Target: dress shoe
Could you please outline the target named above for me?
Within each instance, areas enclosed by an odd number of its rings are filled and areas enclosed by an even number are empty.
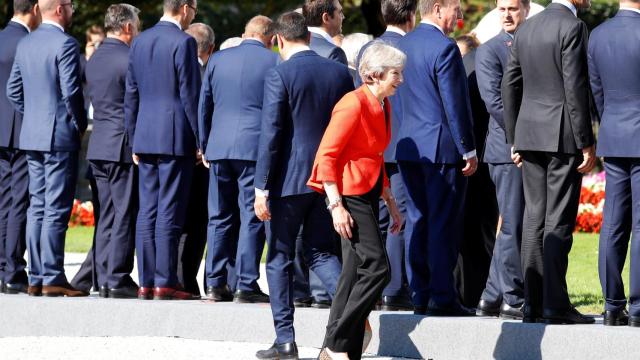
[[[623,309],[619,310],[609,310],[605,311],[603,321],[604,326],[624,326],[629,324],[629,315],[627,309]]]
[[[493,303],[483,299],[480,299],[476,309],[476,315],[479,316],[498,317],[500,313],[500,303]]]
[[[455,303],[447,306],[442,306],[434,304],[430,304],[426,312],[426,316],[435,316],[458,317],[467,317],[476,315],[475,310],[466,307],[459,303]]]
[[[294,307],[301,308],[306,308],[311,307],[312,301],[313,303],[313,298],[311,297],[304,297],[306,298],[302,298],[294,299]]]
[[[197,300],[201,297],[196,295],[174,288],[167,288],[155,287],[153,290],[153,299],[156,300]]]
[[[273,344],[270,348],[265,350],[261,350],[256,353],[256,357],[259,359],[274,360],[298,360],[298,350],[295,342],[291,343],[279,344]]]
[[[27,293],[30,296],[35,296],[37,297],[42,296],[42,287],[43,286],[39,285],[30,286],[32,285],[28,286]]]
[[[109,289],[107,285],[103,285],[99,287],[99,297],[104,298],[108,298],[109,296]]]
[[[108,294],[109,298],[118,299],[128,299],[137,298],[139,290],[137,286],[124,286],[126,287],[116,288],[111,288],[109,289]]]
[[[640,327],[640,316],[630,316],[629,319],[629,326],[632,327]]]
[[[522,320],[523,318],[522,306],[517,307],[513,307],[506,303],[502,303],[499,313],[499,317],[503,319],[510,320]]]
[[[544,323],[544,321],[542,317],[542,313],[540,310],[526,304],[522,306],[521,310],[523,314],[522,322],[525,323]]]
[[[76,289],[68,283],[57,285],[44,285],[42,288],[42,295],[46,297],[81,297],[88,296],[90,293]]]
[[[269,296],[265,294],[260,290],[256,290],[247,291],[243,290],[236,290],[234,297],[234,303],[269,303]],[[297,349],[296,352],[297,355]]]
[[[218,302],[228,302],[233,301],[233,295],[229,289],[227,285],[223,287],[218,287],[208,286],[206,290],[206,295],[208,299]]]
[[[153,298],[153,288],[151,287],[139,287],[137,294],[138,299],[143,300],[152,300]]]
[[[412,302],[405,296],[383,296],[378,310],[387,311],[410,311],[414,310]]]
[[[312,309],[313,308],[320,309],[330,309],[332,305],[332,302],[329,300],[318,300],[314,299],[311,304]]]
[[[414,306],[414,315],[418,315],[423,316],[427,315],[427,307],[425,306]]]
[[[543,318],[545,323],[550,324],[591,324],[595,323],[595,319],[592,317],[583,315],[574,308],[572,307],[569,309],[564,311],[548,310],[543,310]]]
[[[28,284],[24,283],[5,283],[4,288],[4,293],[7,294],[27,294],[28,292]]]

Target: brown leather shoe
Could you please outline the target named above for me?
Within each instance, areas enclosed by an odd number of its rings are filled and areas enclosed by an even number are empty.
[[[153,291],[153,300],[195,300],[201,299],[199,295],[195,295],[187,292],[172,288],[164,288],[156,287]]]
[[[139,287],[138,292],[138,299],[143,300],[152,300],[154,295],[153,292],[154,292],[152,287]]]
[[[36,286],[28,286],[27,292],[29,296],[38,296],[36,297],[42,296],[42,286],[38,286],[40,285]]]
[[[88,292],[77,290],[69,284],[65,283],[66,284],[56,285],[46,286],[46,285],[42,287],[42,295],[46,297],[79,297],[88,296],[89,294]]]

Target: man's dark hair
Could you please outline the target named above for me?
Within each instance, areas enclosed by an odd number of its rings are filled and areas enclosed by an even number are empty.
[[[381,5],[381,10],[384,21],[386,25],[399,25],[404,24],[412,18],[410,17],[416,13],[418,0],[382,0]]]
[[[304,17],[300,14],[292,11],[283,14],[277,19],[274,31],[288,41],[308,41],[309,33]]]
[[[303,15],[306,20],[307,26],[319,27],[323,24],[322,17],[325,12],[332,18],[336,9],[335,0],[306,0],[303,6]]]
[[[38,2],[37,0],[14,0],[13,3],[14,14],[25,14],[31,11],[33,8]]]
[[[164,10],[167,11],[174,13],[178,11],[182,6],[186,5],[190,6],[194,6],[194,4],[195,0],[164,0]]]
[[[109,6],[106,13],[104,27],[106,32],[111,33],[115,33],[121,31],[125,27],[127,23],[132,23],[134,26],[140,10],[133,6],[128,4],[116,4]]]

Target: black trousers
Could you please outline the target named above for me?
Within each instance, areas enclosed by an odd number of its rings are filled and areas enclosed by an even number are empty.
[[[522,259],[525,293],[525,304],[537,316],[543,309],[562,311],[570,307],[566,283],[566,275],[568,264],[568,256],[573,240],[572,235],[575,225],[579,202],[582,176],[576,169],[582,160],[578,155],[542,152],[524,151],[520,153],[523,159],[523,183],[525,202],[525,210],[523,222]]]
[[[384,241],[380,232],[378,223],[379,215],[378,199],[381,189],[377,187],[368,194],[363,196],[343,196],[343,202],[345,207],[351,215],[355,222],[352,239],[341,239],[342,247],[343,265],[329,317],[325,339],[325,346],[335,352],[347,352],[350,360],[357,360],[361,358],[365,326],[365,321],[390,280],[390,267]]]

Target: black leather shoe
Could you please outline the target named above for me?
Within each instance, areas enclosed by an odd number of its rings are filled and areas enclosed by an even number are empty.
[[[605,311],[603,321],[604,326],[624,326],[629,324],[629,315],[627,309],[620,309],[622,310]]]
[[[523,318],[522,306],[517,307],[513,307],[507,304],[508,303],[503,303],[500,308],[499,315],[500,318],[508,320],[522,320]]]
[[[434,304],[429,304],[426,314],[428,316],[438,316],[461,317],[465,317],[476,316],[475,310],[467,308],[461,304],[456,303],[451,305],[445,306],[441,306]]]
[[[293,343],[277,344],[273,344],[270,348],[265,350],[261,350],[256,353],[256,357],[259,359],[270,360],[298,360],[298,350],[295,342]]]
[[[542,318],[542,313],[540,310],[536,309],[529,305],[523,305],[521,309],[523,314],[523,320],[522,318],[523,323],[543,323],[544,321]]]
[[[595,323],[595,319],[592,317],[583,315],[574,308],[573,307],[569,309],[564,311],[548,310],[543,310],[543,318],[545,323],[550,324],[591,324]]]
[[[138,297],[138,292],[139,288],[136,286],[127,286],[119,288],[110,288],[108,291],[108,297],[114,299],[133,299]]]
[[[640,327],[640,316],[630,316],[629,319],[629,326],[634,327]]]
[[[427,315],[427,307],[423,306],[414,306],[414,315],[424,316]]]
[[[105,285],[101,285],[99,288],[99,297],[104,298],[108,298],[109,296],[109,288]]]
[[[265,294],[259,290],[246,291],[242,290],[237,290],[234,295],[234,299],[233,299],[235,303],[269,303],[269,296]]]
[[[500,313],[500,303],[494,303],[487,301],[481,298],[476,309],[476,315],[479,316],[498,317]]]
[[[4,291],[2,291],[6,294],[27,294],[28,292],[28,284],[24,283],[5,283],[4,286]]]
[[[294,302],[294,306],[298,308],[306,308],[311,307],[312,301],[313,303],[313,298],[311,297],[306,297],[304,298],[295,299]]]
[[[313,308],[320,309],[327,309],[331,308],[332,302],[329,300],[318,300],[314,299],[311,304],[312,309]]]
[[[410,311],[414,310],[413,304],[407,297],[403,296],[383,296],[381,303],[378,310],[387,311]]]
[[[208,299],[218,302],[228,302],[233,301],[233,295],[229,289],[227,285],[223,287],[218,287],[208,286],[206,290],[206,295]]]

